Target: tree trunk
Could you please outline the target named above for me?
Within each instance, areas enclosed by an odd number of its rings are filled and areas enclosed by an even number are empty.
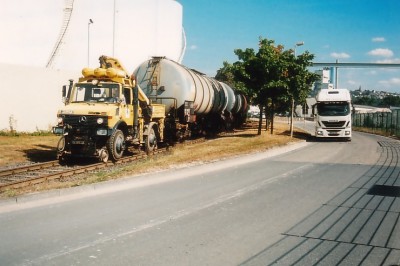
[[[263,110],[264,110],[263,105],[260,104],[259,107],[260,111],[259,118],[258,133],[256,134],[261,135],[262,122],[262,118]]]
[[[268,114],[268,106],[267,108],[268,104],[268,101],[266,101],[265,106],[265,113],[264,111],[266,125],[265,127],[265,131],[268,131],[270,123],[269,117]]]
[[[291,101],[291,114],[290,129],[290,137],[293,137],[293,124],[294,120],[293,122],[294,118],[294,98],[292,98]]]
[[[270,117],[271,125],[271,132],[270,130],[271,135],[273,134],[274,126],[274,112],[275,108],[274,104],[274,100],[272,98],[271,107],[271,119]]]

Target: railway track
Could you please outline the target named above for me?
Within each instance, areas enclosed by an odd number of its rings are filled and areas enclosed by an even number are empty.
[[[145,159],[149,156],[165,153],[171,148],[168,147],[156,149],[149,155],[143,152],[121,158],[119,161],[115,162],[110,161],[106,163],[93,163],[86,165],[61,165],[58,160],[41,163],[36,163],[28,165],[5,169],[0,169],[0,193],[9,190],[15,190],[58,179],[70,177],[76,175],[107,168],[112,166],[125,164]],[[204,137],[194,140],[186,141],[182,143],[175,144],[175,148],[183,145],[189,145],[205,141]]]
[[[29,165],[0,170],[0,193],[9,190],[17,190],[26,187],[53,180],[70,177],[74,175],[85,173],[92,171],[98,170],[117,165],[120,165],[144,159],[148,157],[148,154],[143,153],[133,155],[124,157],[120,160],[116,162],[98,163],[94,163],[86,165],[61,165],[58,160],[41,163],[37,163]],[[151,155],[160,154],[166,152],[168,148],[162,148],[154,151]]]
[[[145,159],[149,156],[145,153],[141,152],[130,156],[125,156],[116,162],[98,163],[93,163],[85,165],[61,165],[58,160],[41,163],[36,163],[28,165],[5,169],[0,169],[0,193],[10,190],[16,190],[53,180],[71,177],[80,174],[107,168],[112,166],[125,164]],[[189,145],[205,141],[205,138],[200,138],[193,140],[187,140],[181,143],[174,144],[174,147],[178,147],[182,145]],[[170,148],[160,148],[154,151],[150,156],[164,153]],[[245,130],[248,130],[255,127],[255,123],[249,123]]]

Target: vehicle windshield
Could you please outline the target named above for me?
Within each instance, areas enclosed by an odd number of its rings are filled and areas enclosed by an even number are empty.
[[[345,116],[349,114],[350,114],[350,106],[348,102],[321,102],[317,103],[317,111],[319,115],[324,116]]]
[[[105,83],[100,83],[95,85],[88,83],[80,83],[76,84],[71,96],[71,102],[96,102],[117,103],[120,97],[119,92],[119,84]]]

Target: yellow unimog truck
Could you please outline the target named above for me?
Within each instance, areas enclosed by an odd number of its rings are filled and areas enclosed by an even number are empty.
[[[140,87],[136,83],[135,78],[129,75],[125,69],[117,59],[105,56],[99,57],[100,67],[95,69],[83,68],[82,75],[76,84],[73,80],[69,80],[69,85],[63,86],[62,94],[65,107],[59,110],[57,114],[58,120],[57,126],[53,127],[53,133],[61,135],[57,148],[57,159],[63,161],[70,157],[97,157],[101,161],[106,162],[110,158],[114,161],[119,160],[128,146],[132,146],[139,149],[144,149],[148,153],[157,148],[157,143],[164,140],[165,105],[161,104],[151,103]]]

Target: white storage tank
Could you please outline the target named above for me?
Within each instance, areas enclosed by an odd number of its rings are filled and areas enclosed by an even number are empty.
[[[80,69],[85,66],[97,67],[99,56],[106,55],[118,58],[130,72],[137,67],[140,63],[154,56],[166,56],[178,62],[182,61],[185,44],[183,29],[183,6],[176,0],[100,0],[96,1],[82,0],[74,2],[72,15],[66,39],[56,59],[54,68],[61,69]],[[88,24],[90,18],[94,23]],[[88,41],[88,34],[91,35]],[[62,18],[60,17],[60,27]]]
[[[182,6],[178,1],[172,0],[117,0],[118,7],[117,24],[118,25],[117,32],[116,47],[115,57],[119,58],[125,64],[132,64],[126,65],[131,72],[135,68],[143,61],[151,58],[151,56],[165,56],[179,62],[183,59],[183,55],[185,43],[183,32],[183,10]],[[124,6],[128,6],[134,3],[133,10],[125,10]]]
[[[186,102],[193,102],[194,106],[195,115],[204,115],[210,113],[222,113],[225,111],[231,112],[235,106],[236,102],[236,97],[234,91],[226,84],[209,77],[195,70],[190,69],[172,60],[157,57],[143,62],[134,72],[138,84],[146,94],[150,98],[154,101],[167,105],[167,112],[173,108],[182,108]]]
[[[27,25],[31,25],[32,30],[26,34],[5,34],[2,39],[2,47],[6,47],[0,59],[0,69],[7,69],[0,74],[4,89],[13,86],[13,97],[1,96],[0,105],[4,111],[0,119],[0,129],[10,128],[9,123],[10,118],[18,122],[17,131],[24,131],[47,130],[57,123],[56,113],[61,104],[61,86],[67,84],[69,79],[77,80],[83,67],[89,66],[93,68],[98,67],[100,55],[106,55],[118,58],[129,71],[133,71],[139,64],[155,55],[166,56],[177,61],[182,60],[185,43],[183,36],[183,9],[181,4],[174,0],[84,0],[74,1],[72,14],[67,33],[53,65],[54,70],[44,68],[51,53],[63,23],[63,1],[43,0],[32,9],[31,5],[22,5],[17,1],[8,1],[4,8],[10,16],[4,18],[8,25],[13,25],[14,32],[23,32]],[[29,87],[23,82],[15,82],[17,76],[22,74],[29,80]],[[47,108],[38,108],[38,104],[29,96],[36,91],[35,97],[40,97],[40,103]],[[44,23],[37,25],[38,19]],[[13,108],[21,105],[25,108]],[[94,22],[89,24],[89,18]],[[30,110],[29,116],[25,110]]]

